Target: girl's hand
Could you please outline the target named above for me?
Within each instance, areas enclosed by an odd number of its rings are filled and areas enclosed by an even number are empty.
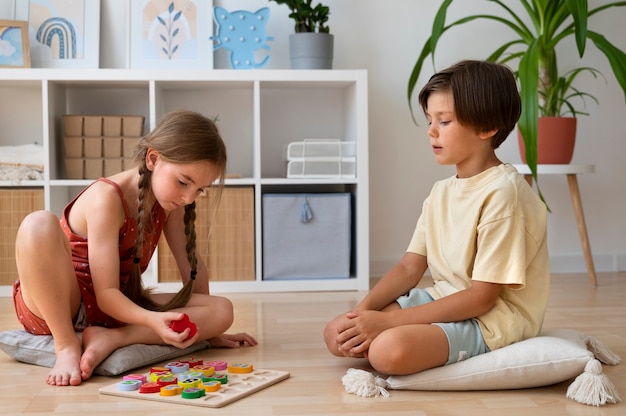
[[[199,334],[197,333],[193,336],[187,339],[191,331],[189,327],[180,333],[173,330],[171,327],[172,322],[182,319],[184,314],[176,312],[162,312],[156,314],[159,318],[157,328],[153,327],[157,333],[166,344],[172,345],[182,349],[188,347],[198,341]]]
[[[245,344],[252,346],[258,345],[256,339],[250,335],[246,333],[239,333],[235,334],[223,334],[219,336],[213,338],[209,340],[212,347],[221,348],[238,348]]]

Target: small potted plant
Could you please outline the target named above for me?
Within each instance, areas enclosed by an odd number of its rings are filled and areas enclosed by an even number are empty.
[[[558,71],[557,48],[563,40],[574,36],[577,53],[582,59],[588,39],[608,58],[616,79],[626,95],[626,54],[607,40],[603,34],[597,31],[588,30],[587,25],[590,17],[609,8],[626,6],[624,1],[608,3],[589,9],[587,0],[489,0],[501,8],[501,14],[474,14],[463,17],[451,23],[446,23],[446,14],[453,0],[444,0],[435,17],[431,34],[423,46],[409,79],[407,90],[410,110],[413,115],[411,103],[412,95],[425,60],[430,56],[434,59],[437,44],[442,35],[451,29],[474,20],[485,19],[500,23],[512,30],[512,37],[503,37],[502,43],[486,60],[508,64],[517,63],[516,75],[520,84],[520,93],[522,101],[522,114],[518,124],[522,154],[535,180],[537,179],[538,143],[548,139],[538,138],[539,127],[552,119],[558,120],[565,115],[572,115],[575,135],[575,115],[587,113],[576,110],[573,99],[589,97],[595,100],[591,95],[580,91],[573,86],[574,79],[583,72],[591,73],[595,78],[599,73],[596,69],[581,66],[564,73]],[[558,48],[558,54],[573,53],[565,45]]]
[[[333,50],[334,38],[327,25],[330,12],[329,7],[321,4],[312,5],[313,0],[269,0],[287,6],[291,12],[288,16],[295,21],[294,29],[295,33],[291,34],[289,38],[289,45],[291,64],[292,69],[332,69]]]

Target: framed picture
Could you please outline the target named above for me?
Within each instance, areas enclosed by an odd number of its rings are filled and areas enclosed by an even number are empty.
[[[210,39],[213,30],[212,7],[212,0],[133,0],[131,3],[130,20],[131,43],[130,48],[130,67],[134,69],[140,68],[171,69],[213,69],[213,43]]]
[[[99,68],[100,0],[18,0],[15,5],[15,16],[17,20],[24,20],[28,22],[30,43],[31,66],[41,68]]]
[[[27,22],[23,21],[5,20],[0,20],[0,67],[5,68],[26,68],[30,67],[30,59],[28,33],[28,29]]]

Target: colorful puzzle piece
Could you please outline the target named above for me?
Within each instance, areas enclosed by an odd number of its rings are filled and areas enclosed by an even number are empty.
[[[153,367],[154,372],[147,374],[130,374],[121,381],[99,389],[101,394],[207,407],[221,407],[289,378],[289,372],[265,369],[254,369],[253,364],[241,363],[229,364],[223,361],[213,360],[196,367],[212,368],[214,373],[205,375],[203,371],[192,370],[174,375],[165,367]],[[209,363],[219,366],[221,372],[215,372],[216,368]],[[188,364],[187,360],[181,360],[177,363]],[[167,367],[178,367],[169,362]]]

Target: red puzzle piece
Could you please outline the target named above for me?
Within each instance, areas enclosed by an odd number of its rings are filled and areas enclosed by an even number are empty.
[[[189,339],[194,336],[197,332],[197,327],[195,323],[191,322],[187,314],[183,314],[182,318],[176,321],[171,321],[170,328],[176,332],[180,333],[184,331],[185,329],[190,328],[190,332],[188,336],[185,341]]]

